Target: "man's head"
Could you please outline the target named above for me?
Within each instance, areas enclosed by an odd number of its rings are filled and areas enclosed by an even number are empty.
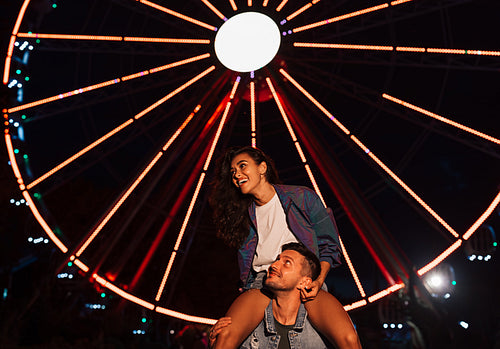
[[[306,287],[319,276],[320,268],[320,263],[316,255],[300,243],[289,243],[282,246],[282,252],[274,263],[269,267],[265,286],[274,291],[283,291]]]

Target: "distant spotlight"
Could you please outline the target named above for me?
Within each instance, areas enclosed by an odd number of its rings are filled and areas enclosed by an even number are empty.
[[[389,327],[387,323],[384,323],[383,326],[384,329],[387,329]]]
[[[483,261],[483,256],[480,255],[476,258],[481,261],[482,259]]]
[[[450,293],[446,293],[443,297],[444,299],[448,299],[452,296],[451,295]]]
[[[390,328],[394,329],[396,326],[395,324],[391,323],[390,326]]]
[[[485,255],[484,261],[488,261],[492,258],[491,255],[487,255],[486,257]]]
[[[453,267],[445,263],[441,263],[443,264],[438,265],[435,269],[423,276],[423,283],[428,292],[435,298],[442,298],[446,299],[450,297],[445,294],[449,294],[451,295],[454,290],[455,283],[455,275]]]
[[[474,261],[476,259],[476,255],[472,254],[474,255],[471,255],[467,258],[471,261]]]
[[[468,323],[464,321],[460,321],[459,324],[459,325],[465,329],[468,329],[469,325]]]
[[[402,329],[403,328],[403,324],[399,324],[397,325],[398,329]]]
[[[173,335],[175,332],[172,328],[169,332],[169,333]]]

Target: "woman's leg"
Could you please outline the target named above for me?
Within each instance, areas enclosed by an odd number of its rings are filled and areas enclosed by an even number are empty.
[[[312,325],[320,332],[333,344],[340,349],[349,348],[353,348],[357,349],[361,348],[358,336],[349,316],[340,303],[334,296],[327,292],[320,290],[317,296],[312,300],[305,303],[306,310],[307,310],[309,319]]]
[[[233,302],[225,316],[231,317],[231,325],[222,329],[218,335],[215,345],[215,349],[234,349],[239,347],[242,342],[246,339],[259,324],[263,320],[264,316],[265,310],[271,299],[265,295],[258,289],[250,289],[242,294]]]

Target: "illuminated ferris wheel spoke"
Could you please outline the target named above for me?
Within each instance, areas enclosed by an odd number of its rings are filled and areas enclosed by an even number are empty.
[[[157,301],[159,301],[163,292],[167,280],[174,262],[192,212],[194,206],[197,200],[201,187],[203,183],[214,152],[218,142],[221,133],[226,121],[227,116],[229,112],[233,98],[240,81],[239,76],[233,85],[230,95],[227,99],[226,105],[217,130],[213,139],[211,147],[206,159],[195,190],[179,233],[173,250],[170,257],[167,267],[165,271],[155,299]]]
[[[377,11],[383,9],[388,8],[390,4],[383,4],[364,9],[339,16],[324,20],[307,25],[295,28],[292,31],[295,33],[307,30],[321,26],[344,20],[350,18],[362,15],[368,13]]]
[[[41,176],[26,186],[29,190],[41,182],[54,174],[103,142],[116,134],[131,124],[136,120],[140,118],[186,88],[206,75],[216,68],[212,66],[167,95],[139,113],[134,116],[133,118],[126,121],[114,129],[84,148]]]
[[[433,118],[447,124],[467,132],[497,144],[500,144],[500,139],[495,138],[473,129],[451,120],[409,103],[384,93],[382,97],[387,99],[393,102]]]
[[[166,13],[181,19],[197,25],[216,32],[217,28],[215,27],[205,23],[187,16],[159,5],[155,3],[145,0],[136,0],[143,4],[149,6],[158,10]]]
[[[114,41],[137,42],[166,43],[195,44],[210,44],[210,40],[206,39],[194,39],[168,38],[146,37],[111,36],[83,35],[61,34],[32,33],[18,33],[18,37],[24,38],[47,39],[77,40],[100,41]]]
[[[211,3],[207,0],[201,0],[208,8],[214,12],[217,16],[223,20],[227,20],[227,18]]]
[[[436,54],[447,54],[466,55],[489,56],[500,56],[500,51],[482,50],[458,49],[435,48],[415,47],[390,46],[372,45],[343,44],[323,43],[301,42],[294,42],[294,47],[311,48],[330,48],[337,49],[360,50],[386,51],[409,52],[429,53]]]
[[[280,12],[283,7],[285,6],[288,1],[289,0],[282,0],[282,1],[278,6],[276,9],[277,12]]]
[[[62,99],[102,88],[120,83],[121,82],[144,76],[149,74],[154,73],[197,61],[210,57],[209,53],[204,54],[175,62],[133,74],[110,80],[89,86],[80,88],[36,101],[14,107],[7,110],[11,113],[30,108]]]
[[[263,5],[263,7],[267,7],[269,0],[264,0],[263,3],[262,7]]]
[[[311,170],[297,137],[289,120],[280,98],[275,89],[269,76],[266,81],[280,112],[291,137],[293,142],[296,147],[297,151],[315,191],[321,200],[325,208],[327,207],[323,197],[316,180]],[[342,241],[339,236],[339,240],[341,247],[342,253],[347,263],[352,276],[355,282],[362,297],[365,297],[366,295],[362,286],[359,278],[352,262],[344,245]]]
[[[237,7],[234,1],[235,0],[229,0],[231,6],[233,10],[233,11],[237,11],[238,8]]]
[[[447,230],[457,239],[460,235],[442,218],[422,199],[391,170],[371,151],[356,137],[349,132],[335,117],[329,112],[309,93],[294,79],[283,69],[280,69],[280,73],[285,76],[288,80],[314,104],[332,121],[343,131],[347,134],[354,143],[359,147],[380,167],[423,207]]]
[[[484,222],[493,212],[500,202],[500,192],[499,192],[485,211],[478,219],[466,232],[463,236],[463,240],[468,240],[472,235]]]
[[[257,145],[256,138],[256,116],[255,95],[255,82],[253,81],[251,82],[250,83],[250,92],[251,122],[251,146],[255,149]]]
[[[90,235],[75,254],[78,258],[80,256],[111,218],[118,209],[128,197],[130,194],[140,182],[142,179],[152,167],[158,161],[162,154],[160,151],[132,185],[122,196],[114,205],[113,207],[101,221],[94,231]],[[158,106],[185,88],[201,78],[203,76],[207,74],[216,67],[213,66],[204,72],[192,79],[190,81],[152,105],[156,108]],[[138,119],[138,115],[143,113],[142,111],[133,118]],[[155,108],[147,107],[148,112]]]

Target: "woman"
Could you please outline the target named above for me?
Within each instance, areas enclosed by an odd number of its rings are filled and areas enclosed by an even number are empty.
[[[340,264],[340,255],[337,231],[333,218],[323,206],[318,196],[311,190],[304,187],[280,185],[277,173],[272,160],[260,150],[250,147],[230,148],[218,162],[211,201],[219,236],[229,245],[238,248],[238,258],[240,270],[240,278],[246,291],[234,301],[224,318],[213,329],[217,337],[216,348],[236,348],[248,336],[264,317],[264,312],[270,300],[261,289],[267,269],[281,251],[280,248],[284,243],[300,241],[321,259],[321,272],[310,288],[301,290],[301,295],[307,309],[310,321],[319,331],[340,348],[358,348],[359,342],[350,319],[339,302],[331,295],[321,289],[330,268]]]

